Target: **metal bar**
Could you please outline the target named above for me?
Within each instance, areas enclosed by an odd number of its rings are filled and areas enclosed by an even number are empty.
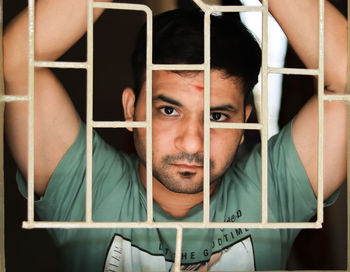
[[[208,5],[208,10],[214,11],[217,12],[261,12],[262,10],[262,6],[224,6],[212,5]]]
[[[350,143],[350,107],[348,104],[347,109],[347,114],[348,118],[347,123],[348,127],[347,138],[348,145],[347,143],[347,269],[349,272],[350,266],[350,214],[349,216],[350,210]],[[350,0],[348,0],[347,3],[347,9],[348,31],[348,45],[347,49],[348,55],[347,84],[346,94],[349,95],[350,93],[350,70],[349,66],[350,62],[350,12]]]
[[[67,62],[49,61],[35,61],[34,63],[35,67],[57,68],[62,68],[67,69],[65,68],[78,69],[88,69],[88,63],[86,62]]]
[[[180,272],[181,270],[181,266],[182,248],[183,228],[181,227],[177,227],[176,243],[175,258],[174,268],[174,272]]]
[[[309,75],[314,76],[319,74],[319,73],[318,69],[312,69],[294,68],[282,68],[268,67],[268,72],[274,74],[278,74],[297,75]]]
[[[348,142],[347,149],[347,268],[349,272],[350,266],[350,214],[349,216],[350,210],[350,144],[349,146],[350,140],[350,107],[348,104],[347,109],[347,144]],[[348,76],[348,85],[349,86],[350,82],[350,78]],[[346,92],[350,93],[349,87]],[[350,50],[348,50],[348,55],[350,51]],[[349,6],[350,2],[350,0],[348,4]]]
[[[30,100],[29,96],[10,95],[2,95],[4,96],[0,96],[0,102],[28,102]]]
[[[143,11],[147,13],[152,13],[148,6],[140,4],[135,4],[119,3],[101,2],[93,2],[93,8],[113,9],[122,10],[130,10]]]
[[[324,15],[325,5],[324,0],[319,0],[319,50],[318,54],[319,60],[318,66],[319,70],[318,83],[318,174],[317,207],[317,221],[323,222],[323,182],[324,178],[323,174],[324,166],[323,162],[324,158],[324,103]]]
[[[205,67],[204,74],[204,114],[203,118],[204,122],[204,157],[203,186],[203,224],[209,222],[210,204],[210,141],[210,33],[210,12],[205,12],[204,19],[204,63]]]
[[[111,228],[168,228],[168,229],[181,227],[182,228],[200,229],[213,228],[220,228],[229,229],[234,228],[265,229],[301,229],[322,228],[321,224],[317,222],[283,222],[277,223],[245,222],[237,222],[233,223],[229,222],[209,222],[205,223],[201,222],[135,222],[62,222],[52,222],[40,221],[28,222],[24,221],[22,226],[27,229],[36,228],[62,228],[66,229],[71,228],[98,228],[102,229]]]
[[[152,58],[153,38],[153,18],[152,11],[148,8],[144,10],[146,14],[147,26],[147,31],[146,64],[146,120],[147,124],[146,133],[146,169],[147,199],[147,222],[153,222],[153,174],[152,161],[153,163],[152,152],[153,148],[152,143],[152,68],[151,70],[153,56]]]
[[[0,41],[0,131],[1,129],[0,136],[0,153],[1,151],[0,160],[0,271],[5,271],[5,209],[4,204],[5,206],[4,179],[4,108],[5,104],[1,103],[3,100],[1,99],[4,95],[3,58],[3,42],[2,38],[3,34],[3,2],[4,1],[0,0],[0,37],[1,37]]]
[[[339,101],[350,102],[350,96],[349,94],[346,94],[342,95],[325,95],[323,96],[325,101]]]
[[[87,62],[89,67],[87,70],[87,100],[86,123],[86,203],[85,214],[86,222],[92,222],[92,167],[93,161],[92,163],[93,146],[92,148],[93,140],[93,0],[88,0],[87,23]]]
[[[230,129],[233,129],[258,130],[262,129],[263,125],[258,123],[219,123],[211,122],[210,124],[210,128]]]
[[[205,3],[201,0],[193,0],[202,11],[207,12],[232,12],[247,12],[258,11],[262,11],[262,6],[228,6],[210,5]]]
[[[267,145],[268,137],[268,0],[263,0],[262,23],[262,111],[262,122],[263,126],[261,130],[261,194],[261,211],[262,213],[261,222],[265,224],[268,220],[268,187],[267,181],[268,161],[268,143]]]
[[[324,0],[320,0],[320,33],[319,70],[309,69],[272,68],[267,66],[268,8],[268,0],[263,0],[263,5],[258,7],[244,6],[211,6],[204,3],[200,0],[194,0],[205,12],[205,64],[193,65],[172,65],[152,64],[152,11],[147,7],[142,5],[96,2],[89,0],[88,15],[88,62],[52,62],[34,61],[34,0],[29,0],[29,17],[32,18],[29,24],[30,41],[29,46],[29,96],[0,96],[0,101],[10,102],[15,101],[29,101],[29,127],[28,148],[28,168],[33,170],[28,176],[28,221],[22,223],[24,228],[177,228],[175,271],[180,271],[183,228],[242,228],[277,229],[320,228],[323,217],[323,209],[320,217],[320,200],[323,204],[323,197],[319,198],[321,190],[323,195],[322,172],[323,167],[320,163],[320,157],[323,158],[323,149],[323,139],[320,135],[323,134],[323,127],[320,128],[320,122],[323,126],[323,100],[333,101],[338,100],[350,100],[348,95],[341,96],[323,95],[323,88],[324,83],[323,70],[323,50],[324,4]],[[34,96],[34,66],[39,67],[87,69],[88,73],[87,80],[87,147],[86,207],[86,222],[34,222],[34,204],[33,200],[34,194],[34,144],[33,132],[34,116],[33,102]],[[203,222],[153,222],[152,161],[152,70],[204,70],[204,179]],[[268,116],[267,87],[268,73],[311,75],[319,75],[319,96],[323,96],[319,100],[319,175],[318,218],[318,222],[274,223],[268,223],[267,180],[267,130]],[[107,122],[93,121],[93,26],[93,8],[137,10],[145,11],[147,15],[147,44],[146,79],[147,105],[146,122]],[[228,123],[211,123],[209,119],[210,103],[210,14],[214,11],[226,12],[249,11],[263,11],[263,65],[262,69],[263,85],[263,117],[262,124]],[[94,128],[119,128],[124,127],[147,128],[147,222],[92,222],[92,130]],[[239,223],[209,222],[209,207],[210,201],[209,187],[210,177],[210,128],[235,129],[257,129],[262,130],[262,218],[261,222],[251,223]]]
[[[88,77],[87,128],[87,176],[86,180],[87,184],[86,199],[86,220],[92,222],[92,213],[91,215],[92,196],[92,127],[108,127],[109,124],[112,127],[146,127],[147,131],[146,153],[147,191],[147,218],[148,222],[153,222],[153,211],[152,164],[152,72],[151,68],[152,62],[152,12],[146,5],[117,3],[101,2],[93,2],[93,0],[89,0],[88,27]],[[122,10],[134,10],[143,11],[146,13],[147,25],[147,42],[146,73],[146,125],[142,122],[94,122],[92,114],[93,108],[93,92],[92,88],[93,84],[93,31],[93,8],[115,9]]]
[[[4,204],[5,199],[4,186],[4,103],[0,103],[0,127],[1,131],[0,138],[0,150],[1,154],[0,161],[0,271],[5,271],[5,211],[4,207],[5,203]],[[0,92],[4,90],[3,89],[2,86]],[[3,4],[1,3],[0,3],[1,6]]]
[[[124,121],[93,121],[92,125],[93,125],[94,128],[146,128],[147,126],[147,122],[135,121],[130,122]]]
[[[152,64],[152,12],[145,5],[94,2],[89,0],[88,15],[88,62],[47,62],[34,60],[34,0],[29,0],[29,72],[28,79],[29,92],[28,96],[0,96],[0,102],[14,102],[29,101],[28,122],[28,221],[22,223],[24,228],[177,228],[176,243],[175,271],[180,271],[183,228],[236,228],[281,229],[320,228],[323,220],[323,135],[323,112],[323,106],[324,100],[331,101],[350,101],[349,95],[324,95],[323,90],[324,81],[323,70],[323,54],[324,0],[320,0],[320,33],[319,70],[311,69],[298,69],[276,68],[267,67],[267,26],[268,0],[263,0],[263,6],[254,7],[248,6],[214,6],[208,5],[199,0],[194,0],[205,12],[205,64],[193,65],[166,65]],[[87,144],[86,210],[86,222],[34,222],[34,67],[88,69],[87,86]],[[152,163],[152,77],[152,70],[204,70],[205,75],[204,80],[205,87],[204,98],[204,156],[204,195],[203,222],[153,222]],[[284,222],[278,223],[268,223],[267,188],[267,124],[268,120],[267,87],[267,79],[268,73],[311,75],[319,75],[319,103],[319,120],[318,197],[318,221],[312,223],[306,222],[288,223]],[[147,107],[147,122],[105,122],[93,121],[93,39],[93,8],[137,10],[145,11],[147,15],[147,67],[146,71]],[[214,11],[224,12],[263,11],[263,119],[262,124],[216,123],[210,123],[208,112],[210,108],[210,14]],[[147,128],[147,222],[92,222],[92,129],[94,128],[119,128],[124,127]],[[210,128],[235,129],[257,129],[262,130],[262,222],[252,223],[237,223],[209,222],[210,212],[209,208],[210,200],[209,188],[210,174],[209,160],[210,156]],[[0,261],[0,268],[4,267],[4,250],[1,250]],[[350,189],[348,185],[348,210],[350,210]],[[0,219],[3,227],[3,206],[1,206]],[[350,235],[350,220],[348,216],[348,238]],[[3,201],[3,192],[0,193],[0,201]],[[348,164],[348,174],[350,179],[350,168]],[[3,239],[3,229],[0,238]],[[347,91],[349,94],[349,83]],[[0,243],[3,249],[3,242]]]
[[[349,67],[350,59],[350,0],[348,0],[347,3],[347,14],[348,32],[348,51],[348,65]],[[346,93],[349,94],[350,94],[350,70],[348,66],[347,73],[347,79],[348,79],[347,83],[347,88]]]
[[[205,12],[208,8],[208,5],[204,3],[200,0],[193,0],[193,2],[197,4],[197,5],[201,10]]]
[[[28,174],[27,178],[28,184],[28,206],[27,208],[28,212],[27,216],[29,222],[34,221],[34,38],[35,6],[35,0],[28,0],[28,21],[29,19],[28,28],[28,59],[28,95],[29,99],[28,106]]]
[[[151,67],[152,70],[183,70],[196,71],[200,71],[205,69],[205,68],[204,64],[152,64]]]

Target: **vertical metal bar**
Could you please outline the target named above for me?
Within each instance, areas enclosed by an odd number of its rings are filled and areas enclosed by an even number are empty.
[[[210,17],[211,13],[208,11],[205,12],[204,21],[204,63],[205,67],[204,72],[204,118],[203,116],[204,124],[204,167],[203,180],[204,184],[203,193],[203,222],[205,223],[209,222],[210,202],[210,191],[209,187],[210,183],[210,33]]]
[[[347,113],[348,117],[347,124],[348,125],[347,138],[348,145],[347,146],[347,269],[349,272],[350,266],[350,143],[350,106],[348,103],[347,108]],[[350,0],[348,0],[347,3],[347,9],[348,31],[348,43],[347,47],[348,57],[348,65],[347,74],[348,72],[347,81],[347,88],[346,93],[350,95],[350,66],[349,68],[350,60],[350,19],[349,21],[350,15]]]
[[[35,5],[35,0],[28,0],[28,17],[29,21],[28,28],[28,35],[29,39],[28,50],[28,95],[29,99],[28,104],[28,163],[28,178],[27,176],[28,184],[28,208],[27,206],[28,214],[28,221],[33,223],[34,219],[34,43]]]
[[[262,111],[262,124],[263,126],[261,130],[261,155],[262,153],[261,162],[261,181],[262,185],[261,190],[261,210],[262,214],[261,221],[263,223],[267,223],[268,219],[268,187],[267,183],[268,155],[268,96],[268,0],[263,0],[262,5],[263,5],[262,16]]]
[[[152,39],[153,35],[153,26],[152,22],[153,20],[152,13],[149,9],[146,13],[147,27],[146,65],[146,120],[147,124],[146,131],[146,169],[147,173],[146,177],[147,189],[147,222],[153,222],[153,185],[152,154],[152,99],[152,57],[153,43]]]
[[[4,221],[5,215],[4,204],[4,170],[3,172],[4,166],[3,160],[4,152],[4,102],[0,102],[0,131],[1,129],[0,138],[0,154],[1,152],[0,160],[0,271],[5,271],[5,226]],[[3,90],[2,86],[4,85],[0,82],[1,86],[1,90]],[[1,61],[2,63],[2,59],[1,57]],[[2,95],[0,92],[0,96]],[[1,73],[3,72],[2,70]]]
[[[5,214],[4,207],[5,203],[4,202],[4,169],[4,107],[5,103],[0,101],[0,161],[0,271],[5,271],[5,227],[4,222]],[[4,95],[4,88],[3,67],[3,44],[2,40],[3,32],[3,2],[4,1],[0,0],[0,97]]]
[[[0,271],[5,271],[5,226],[4,221],[5,217],[4,202],[4,170],[3,172],[4,166],[3,160],[4,154],[4,102],[0,102],[0,131],[1,129],[0,138],[0,154],[1,152],[0,161]],[[0,96],[3,95],[3,81],[0,82],[1,85]],[[1,57],[1,64],[2,62],[2,55]],[[1,75],[3,73],[2,69],[1,71]],[[0,5],[2,4],[1,2]]]
[[[88,2],[87,9],[88,7],[87,18],[87,61],[88,65],[87,74],[87,98],[86,133],[86,203],[85,216],[87,222],[92,222],[92,157],[93,149],[92,145],[93,141],[93,0],[87,0]]]
[[[347,118],[348,116],[347,123],[347,143],[348,141],[347,150],[347,271],[349,271],[350,269],[350,144],[349,146],[350,140],[350,106],[348,103],[347,108]],[[347,82],[348,80],[348,85],[350,84],[350,80],[349,76]],[[350,51],[350,49],[349,51],[350,47],[348,50],[348,56]],[[348,58],[348,63],[350,63],[349,60]],[[350,40],[348,40],[349,44]],[[349,93],[349,91],[346,92]]]
[[[350,60],[350,19],[350,0],[348,0],[347,3],[347,13],[348,31],[348,64],[347,75],[348,73],[347,80],[347,89],[346,93],[349,94],[350,94],[350,70],[349,66]],[[348,172],[349,174],[349,171]]]
[[[323,162],[324,156],[324,104],[324,15],[325,5],[324,0],[319,0],[319,51],[318,55],[319,59],[318,68],[319,73],[318,78],[318,183],[317,206],[317,221],[321,224],[323,221],[323,181],[324,177],[323,176],[324,166]]]
[[[182,249],[182,245],[183,229],[182,227],[178,227],[177,229],[176,242],[175,259],[174,266],[174,272],[180,272],[181,270],[181,265]]]
[[[350,267],[350,144],[349,146],[350,140],[350,107],[348,104],[347,109],[347,118],[348,116],[347,125],[348,125],[347,138],[348,145],[347,146],[347,271],[349,271]],[[348,79],[348,83],[347,83],[349,86],[349,76]],[[348,55],[349,53],[350,52],[348,48]],[[348,62],[349,64],[349,60],[348,58]],[[348,42],[349,44],[349,39]]]

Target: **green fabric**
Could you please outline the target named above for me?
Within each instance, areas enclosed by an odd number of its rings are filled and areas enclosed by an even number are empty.
[[[176,230],[163,229],[48,229],[59,249],[62,271],[145,271],[170,271],[173,265]],[[183,246],[182,259],[183,269],[197,269],[201,265],[213,270],[271,270],[284,268],[291,246],[299,230],[212,229],[208,230],[185,229],[183,233]],[[93,146],[93,221],[146,221],[146,194],[138,175],[138,158],[117,152],[94,132]],[[316,212],[316,201],[304,169],[296,152],[291,135],[291,123],[269,141],[268,210],[270,222],[307,222]],[[43,221],[85,221],[85,125],[81,123],[80,132],[75,142],[65,155],[52,176],[44,196],[35,202],[35,210]],[[210,220],[218,222],[259,222],[261,209],[260,173],[261,166],[260,147],[256,147],[250,155],[230,168],[225,174],[220,185],[212,194],[210,206]],[[202,221],[202,204],[195,206],[184,219],[174,219],[154,203],[154,221]],[[19,189],[23,195],[27,195],[26,182],[19,172],[17,176]],[[208,264],[206,263],[213,253],[217,253]]]

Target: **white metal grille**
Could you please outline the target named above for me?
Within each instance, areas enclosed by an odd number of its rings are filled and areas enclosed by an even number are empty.
[[[319,69],[293,69],[269,67],[267,62],[268,10],[268,0],[263,0],[261,6],[214,6],[206,4],[201,0],[193,0],[204,12],[205,49],[204,64],[196,65],[161,65],[152,63],[152,11],[144,5],[96,2],[88,0],[88,24],[87,28],[88,38],[87,62],[56,62],[34,61],[34,10],[35,0],[28,0],[29,8],[29,79],[28,84],[29,90],[27,96],[20,96],[4,95],[4,86],[0,85],[1,129],[3,125],[3,103],[27,101],[29,105],[28,114],[29,125],[28,142],[28,218],[23,224],[23,228],[172,228],[177,230],[175,262],[175,271],[180,271],[181,259],[182,233],[184,228],[310,228],[320,228],[323,221],[323,131],[324,101],[333,101],[337,100],[350,102],[350,88],[348,83],[347,95],[324,95],[324,0],[319,1]],[[34,88],[34,67],[74,68],[87,70],[87,120],[86,133],[87,141],[86,148],[87,152],[86,193],[86,218],[84,222],[42,222],[34,221]],[[203,222],[184,222],[180,223],[168,222],[153,222],[152,172],[152,120],[152,98],[151,94],[152,74],[153,70],[204,70],[204,191]],[[319,130],[318,139],[318,205],[316,222],[280,223],[268,222],[267,154],[268,90],[268,75],[274,73],[284,74],[313,75],[318,76],[318,103],[319,115],[318,126]],[[146,91],[147,95],[146,103],[147,113],[145,122],[105,122],[93,120],[93,12],[93,8],[100,8],[124,10],[138,10],[146,13],[147,25]],[[210,15],[214,12],[247,12],[256,11],[262,12],[262,25],[263,29],[262,48],[262,115],[261,122],[253,124],[239,123],[211,123],[209,118],[210,104]],[[146,128],[147,132],[147,222],[93,222],[92,217],[92,132],[94,128],[127,128],[125,127]],[[251,223],[221,223],[209,221],[209,166],[210,128],[243,129],[258,129],[261,133],[262,174],[261,211],[261,222]],[[1,228],[0,269],[4,269],[4,240],[3,191],[3,173],[0,173],[0,212]],[[3,134],[1,132],[0,147],[2,152]],[[0,166],[3,170],[3,162],[1,156]],[[350,172],[350,167],[348,163],[348,176]],[[350,219],[348,215],[348,226],[350,226]],[[348,185],[348,197],[350,194],[350,190]],[[350,203],[348,198],[348,207],[350,210]],[[350,158],[350,150],[347,157]]]

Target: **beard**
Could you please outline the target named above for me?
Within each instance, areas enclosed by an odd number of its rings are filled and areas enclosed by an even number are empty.
[[[167,155],[160,159],[160,163],[153,163],[153,176],[164,186],[169,190],[176,193],[193,194],[199,193],[203,191],[203,164],[204,160],[202,155],[198,153],[190,154],[184,152],[174,155]],[[195,171],[185,170],[187,171],[182,170],[174,169],[174,164],[194,164],[199,166]],[[214,183],[218,178],[212,174],[210,178],[210,183]],[[214,162],[210,160],[210,164],[211,174],[214,167]]]
[[[204,160],[203,155],[199,153],[190,154],[188,153],[183,152],[173,155],[167,155],[163,157],[158,161],[156,158],[155,153],[152,154],[153,160],[152,164],[153,176],[155,178],[166,188],[171,191],[176,193],[191,194],[195,194],[203,192],[203,172],[204,168],[199,167],[196,171],[180,171],[173,166],[175,164],[194,164],[199,166],[203,166]],[[146,148],[144,144],[147,141],[143,141],[140,136],[139,129],[134,129],[133,137],[136,151],[141,163],[146,168]],[[212,184],[219,180],[231,164],[233,160],[233,156],[229,159],[221,169],[217,170],[214,161],[210,159],[210,184]]]

